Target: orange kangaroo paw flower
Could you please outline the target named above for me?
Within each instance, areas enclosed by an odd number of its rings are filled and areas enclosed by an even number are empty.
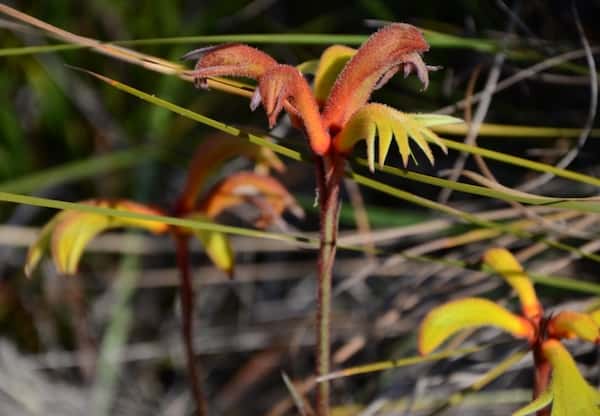
[[[317,155],[323,155],[329,150],[331,142],[330,135],[324,127],[320,117],[319,108],[310,87],[298,69],[288,65],[277,65],[266,72],[260,78],[259,83],[251,102],[251,109],[256,109],[261,102],[267,114],[270,127],[274,126],[278,116],[284,108],[293,118],[300,119],[309,138],[311,148]]]
[[[241,44],[225,44],[197,49],[187,53],[181,59],[198,59],[193,72],[194,82],[195,86],[201,88],[207,88],[206,78],[216,76],[236,76],[257,79],[266,71],[273,66],[277,65],[277,61],[265,53],[255,48]]]
[[[361,47],[346,65],[334,85],[326,102],[323,114],[323,118],[326,128],[341,129],[356,110],[365,104],[369,98],[373,90],[383,86],[397,71],[402,70],[406,77],[414,70],[426,88],[428,84],[428,70],[434,68],[426,66],[420,55],[430,48],[419,29],[407,24],[391,24],[374,33]]]

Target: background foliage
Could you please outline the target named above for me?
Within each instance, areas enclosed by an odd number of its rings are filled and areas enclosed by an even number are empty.
[[[78,279],[62,279],[48,262],[33,280],[23,280],[24,253],[37,227],[54,214],[49,209],[4,203],[0,204],[0,325],[2,337],[0,352],[0,414],[81,414],[91,402],[99,414],[183,414],[189,400],[179,339],[174,257],[167,240],[131,234],[111,234],[99,239],[84,258]],[[10,48],[47,44],[48,39],[32,32],[13,30],[7,19],[0,22],[0,190],[69,201],[98,197],[123,197],[167,207],[179,192],[192,151],[201,140],[220,139],[212,129],[135,98],[69,68],[65,64],[89,69],[228,124],[265,132],[264,115],[250,113],[247,100],[220,92],[197,91],[188,83],[83,50],[9,56]],[[174,61],[201,42],[164,40],[172,37],[225,34],[320,33],[365,35],[373,32],[373,20],[406,21],[424,28],[457,36],[451,42],[434,44],[425,61],[444,68],[431,76],[429,89],[422,93],[417,80],[396,78],[375,98],[406,111],[434,111],[464,99],[471,78],[476,92],[483,88],[496,52],[505,48],[508,58],[501,69],[501,80],[551,56],[582,48],[569,2],[518,2],[437,1],[401,2],[363,0],[351,2],[215,1],[57,1],[7,2],[16,8],[69,31],[100,40],[163,39],[129,47]],[[502,222],[530,218],[529,235],[516,236],[476,227],[440,211],[425,209],[371,189],[361,189],[374,237],[356,231],[352,186],[346,194],[342,218],[347,244],[376,243],[384,252],[377,260],[363,253],[341,251],[336,271],[337,296],[334,307],[335,347],[347,346],[336,357],[338,367],[415,355],[415,326],[431,307],[454,297],[477,294],[509,302],[514,301],[498,281],[477,270],[479,255],[490,245],[503,244],[522,254],[532,272],[576,278],[564,284],[580,291],[561,288],[550,278],[539,291],[542,301],[553,307],[572,301],[581,309],[599,287],[579,284],[597,282],[597,259],[540,244],[539,239],[555,240],[593,253],[597,248],[597,215],[541,207],[527,212],[499,200],[455,192],[447,205],[465,212],[491,215]],[[197,350],[206,362],[209,397],[222,414],[262,414],[289,396],[279,371],[298,381],[311,375],[311,332],[314,285],[314,252],[271,241],[238,237],[235,241],[239,262],[233,282],[213,269],[199,250],[193,257],[199,289]],[[428,413],[455,392],[467,389],[461,412],[480,414],[482,405],[502,415],[528,401],[530,381],[520,370],[527,362],[513,368],[483,393],[468,389],[475,379],[510,354],[513,346],[488,329],[472,339],[473,344],[492,346],[464,358],[335,381],[334,398],[339,414],[357,414],[359,406],[377,405],[390,415],[394,406],[410,406]],[[590,90],[585,58],[529,78],[494,96],[484,122],[517,125],[582,128],[589,114]],[[481,146],[553,165],[575,143],[576,137],[532,138],[518,132],[511,137],[485,135],[477,140]],[[288,230],[313,232],[318,218],[313,208],[314,182],[308,166],[290,160],[287,174],[281,178],[309,211],[306,221],[289,220]],[[329,41],[325,35],[313,42],[285,43],[276,35],[259,46],[282,61],[297,64],[317,57]],[[593,185],[557,178],[532,191],[549,196],[592,196],[598,191]],[[441,188],[380,172],[374,179],[425,198],[437,199]],[[488,165],[500,183],[513,188],[536,176],[532,171],[492,160]],[[594,131],[568,169],[597,177],[597,145]],[[589,43],[597,44],[598,1],[576,2]],[[448,158],[439,157],[434,170],[425,163],[411,169],[434,176],[452,167],[459,154],[453,151]],[[596,353],[587,347],[576,352],[593,379],[598,370]],[[282,126],[273,132],[284,145],[302,150],[305,143]],[[222,219],[229,224],[248,227],[245,210]],[[409,261],[398,255],[431,254],[437,261]],[[226,175],[244,165],[235,160],[219,175]],[[505,6],[519,16],[514,25]],[[465,168],[478,169],[470,157]],[[401,166],[399,158],[388,164]],[[468,118],[461,109],[455,115]]]

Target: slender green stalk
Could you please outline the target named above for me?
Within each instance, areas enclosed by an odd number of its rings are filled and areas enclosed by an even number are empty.
[[[193,342],[194,338],[193,319],[194,292],[190,267],[189,256],[189,242],[187,236],[175,235],[176,246],[177,262],[180,273],[180,290],[182,321],[182,335],[186,358],[188,372],[188,376],[190,380],[192,394],[197,405],[196,416],[204,416],[208,415],[206,399],[203,390],[201,376],[201,371],[195,357]]]
[[[126,346],[127,339],[133,322],[133,316],[130,303],[131,299],[135,292],[140,275],[139,270],[138,257],[129,255],[123,259],[118,277],[115,281],[111,290],[115,296],[115,302],[110,311],[111,318],[102,340],[98,361],[96,365],[97,372],[93,383],[92,392],[89,405],[93,415],[106,416],[110,415],[119,379],[119,375],[122,369],[120,361]]]

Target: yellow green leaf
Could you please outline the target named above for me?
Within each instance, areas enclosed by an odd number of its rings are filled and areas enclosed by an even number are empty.
[[[375,157],[375,137],[379,136],[379,165],[383,167],[393,138],[397,144],[404,166],[408,164],[409,157],[414,157],[409,144],[409,138],[413,140],[433,165],[434,157],[428,142],[436,143],[444,152],[448,151],[437,135],[428,129],[426,125],[413,116],[402,112],[382,104],[372,103],[364,106],[355,113],[341,131],[334,139],[334,146],[340,153],[349,153],[358,141],[365,140],[367,147],[367,157],[370,170],[374,171]]]
[[[584,340],[592,342],[597,341],[600,336],[600,330],[597,323],[592,318],[589,314],[582,313],[571,311],[562,311],[551,319],[548,325],[548,329],[551,336],[559,338],[573,338],[577,337]]]
[[[315,75],[313,87],[315,97],[320,104],[324,103],[328,96],[339,74],[350,59],[356,53],[356,49],[341,45],[334,45],[327,48],[321,55]]]
[[[589,313],[590,316],[595,323],[599,326],[600,326],[600,309],[597,309]]]
[[[207,256],[209,257],[215,266],[229,275],[233,275],[235,260],[235,256],[228,236],[224,233],[215,231],[203,230],[193,230],[193,235],[200,241],[204,248]],[[194,212],[193,216],[187,217],[191,219],[196,219],[207,222],[212,222],[212,220],[206,216]]]
[[[409,115],[417,120],[427,127],[435,127],[443,125],[455,124],[464,123],[462,119],[455,117],[447,115],[430,113],[409,113]]]
[[[459,331],[482,326],[493,326],[504,330],[519,338],[531,338],[535,332],[529,321],[514,314],[502,307],[489,300],[480,298],[466,298],[447,303],[435,308],[428,313],[421,325],[419,336],[419,350],[422,355],[428,354],[434,350],[450,337]]]
[[[67,274],[72,274],[76,273],[79,261],[88,243],[98,234],[108,229],[121,227],[140,228],[159,233],[167,231],[168,226],[160,222],[127,218],[118,218],[105,215],[75,211],[61,211],[53,217],[53,219],[44,226],[37,240],[30,248],[25,267],[25,272],[29,275],[37,264],[46,250],[50,249],[55,266],[60,273]],[[82,203],[104,207],[108,207],[135,212],[149,214],[161,214],[161,212],[141,204],[124,200],[117,201],[99,200],[89,200]]]
[[[552,369],[552,379],[549,387],[553,396],[551,416],[600,416],[600,394],[595,388],[588,384],[579,371],[571,355],[559,341],[553,339],[549,339],[542,344],[542,351],[546,359],[551,363]]]
[[[504,278],[507,283],[514,289],[518,296],[521,304],[524,315],[529,318],[539,317],[543,313],[541,304],[539,302],[532,282],[517,259],[507,250],[503,248],[492,248],[485,252],[483,258],[484,263]]]
[[[109,217],[97,214],[68,211],[61,213],[52,234],[51,243],[52,258],[58,271],[64,274],[76,274],[78,263],[85,248],[91,239],[101,232],[111,228],[111,221]]]
[[[541,394],[532,402],[513,413],[512,416],[524,416],[532,414],[544,408],[550,404],[553,400],[553,396],[552,391],[548,389]]]
[[[301,72],[306,75],[314,75],[316,72],[318,68],[319,64],[319,60],[317,59],[310,59],[312,60],[305,61],[295,66]]]

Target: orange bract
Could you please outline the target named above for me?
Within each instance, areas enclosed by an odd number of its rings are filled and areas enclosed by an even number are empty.
[[[419,54],[428,50],[429,46],[418,28],[407,24],[392,24],[383,28],[371,36],[367,41],[350,60],[338,77],[327,100],[323,113],[323,120],[326,127],[339,129],[343,127],[353,113],[366,103],[374,89],[379,88],[393,76],[401,68],[407,76],[414,69],[426,88],[428,84],[428,74],[427,67],[421,58]]]

